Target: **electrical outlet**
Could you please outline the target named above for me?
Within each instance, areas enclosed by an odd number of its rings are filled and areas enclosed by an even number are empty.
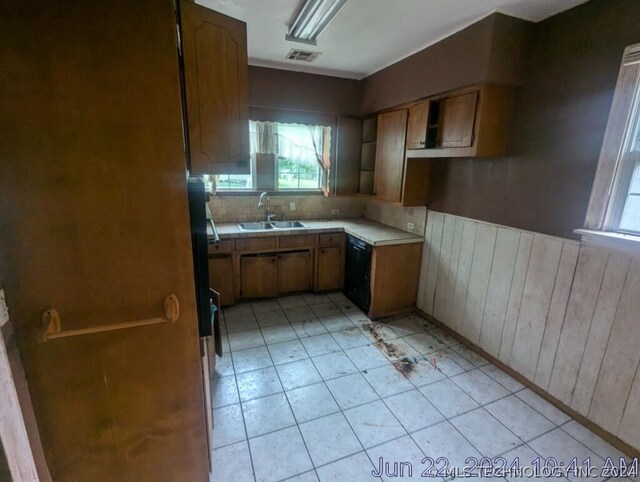
[[[414,223],[408,222],[407,225],[407,229],[411,231],[414,230],[415,226]]]
[[[331,211],[331,215],[339,215],[339,209],[332,209]]]
[[[290,202],[289,205],[290,211],[294,211],[296,210],[296,206],[295,202]]]

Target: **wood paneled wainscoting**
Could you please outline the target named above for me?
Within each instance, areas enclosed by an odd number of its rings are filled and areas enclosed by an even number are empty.
[[[640,260],[620,252],[589,246],[575,241],[430,211],[428,215],[417,303],[418,308],[442,323],[534,385],[558,405],[584,421],[614,436],[608,438],[619,446],[637,452],[640,448],[640,299]]]

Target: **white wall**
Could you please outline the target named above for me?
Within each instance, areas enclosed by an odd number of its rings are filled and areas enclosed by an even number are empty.
[[[425,239],[417,306],[485,350],[570,407],[635,448],[640,450],[640,375],[638,368],[640,357],[640,260],[618,252],[587,246],[575,241],[429,211]]]

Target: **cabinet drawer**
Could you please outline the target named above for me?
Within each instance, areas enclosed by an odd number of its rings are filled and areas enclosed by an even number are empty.
[[[306,235],[301,235],[281,236],[279,239],[279,248],[290,248],[311,246],[315,246],[315,235],[311,234]]]
[[[216,244],[212,244],[208,246],[208,254],[229,253],[233,250],[233,241],[229,240],[223,240]]]
[[[319,246],[323,247],[326,246],[341,246],[344,240],[344,233],[328,233],[324,234],[319,234]]]
[[[276,237],[259,237],[261,238],[256,238],[240,239],[236,240],[235,245],[237,251],[249,251],[268,250],[276,248]]]

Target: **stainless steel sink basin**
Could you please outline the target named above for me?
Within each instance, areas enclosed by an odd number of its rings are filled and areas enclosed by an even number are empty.
[[[275,221],[271,223],[275,229],[284,229],[303,228],[307,228],[308,226],[299,221]]]
[[[239,223],[238,226],[241,230],[248,231],[256,231],[269,230],[274,229],[273,223],[261,222],[249,222],[245,223]]]
[[[283,230],[288,229],[303,229],[309,226],[299,221],[274,221],[272,222],[255,222],[239,223],[238,226],[242,231],[262,231],[266,230],[279,229]]]

